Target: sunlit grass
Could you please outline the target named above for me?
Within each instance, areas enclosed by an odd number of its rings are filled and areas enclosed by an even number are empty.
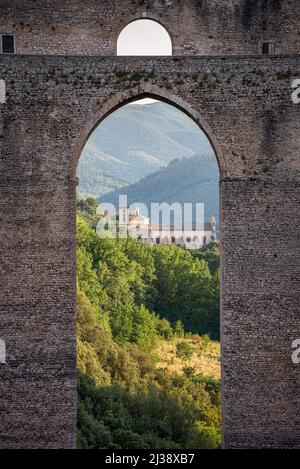
[[[157,368],[166,368],[170,371],[176,372],[180,374],[184,373],[184,368],[190,367],[194,368],[197,374],[201,374],[206,377],[212,377],[219,380],[221,376],[220,355],[220,343],[215,341],[210,341],[204,351],[202,348],[201,341],[201,337],[197,335],[185,338],[178,338],[174,339],[170,342],[165,340],[160,341],[156,351],[159,358],[156,364]],[[188,343],[193,349],[193,354],[190,360],[182,360],[176,356],[176,346],[178,343],[183,341]]]

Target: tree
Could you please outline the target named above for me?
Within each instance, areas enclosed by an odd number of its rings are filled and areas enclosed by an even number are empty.
[[[132,337],[132,341],[137,344],[142,351],[150,353],[153,351],[157,343],[158,337],[158,324],[159,319],[158,316],[153,313],[151,313],[142,305],[133,309],[133,317],[134,329]]]
[[[170,322],[165,319],[161,319],[158,324],[158,332],[161,337],[168,341],[170,341],[173,339],[174,335],[174,331],[170,323]]]
[[[96,200],[92,198],[88,198],[86,199],[78,199],[77,202],[77,213],[80,219],[84,220],[91,228],[96,229],[97,224],[98,222],[101,218],[101,216],[97,215],[97,210],[98,204]]]
[[[96,204],[91,200],[80,203],[77,236],[78,249],[77,260],[77,322],[78,404],[78,447],[119,449],[124,448],[173,448],[218,447],[220,439],[220,391],[218,382],[196,374],[196,370],[190,366],[184,368],[184,374],[156,368],[156,347],[159,339],[174,341],[189,335],[184,330],[204,333],[218,331],[219,269],[212,276],[207,261],[175,246],[149,247],[131,239],[99,239],[93,226]],[[192,358],[193,349],[186,340],[177,343],[176,355],[186,362]],[[203,347],[209,343],[209,336],[204,336],[201,340]]]
[[[206,334],[201,337],[200,347],[200,351],[205,353],[210,343],[210,338],[209,334]]]
[[[180,338],[184,337],[185,332],[184,331],[184,326],[181,320],[177,320],[175,324],[174,331],[176,337]]]
[[[176,354],[177,358],[179,358],[185,361],[191,360],[191,359],[193,355],[193,348],[186,342],[183,341],[176,344]]]
[[[200,259],[204,260],[208,263],[211,274],[213,276],[220,267],[220,245],[219,241],[215,241],[206,245],[201,249],[192,253],[193,257],[202,260]]]
[[[158,294],[154,309],[171,322],[175,322],[181,320],[188,331],[195,332],[199,332],[202,311],[206,308],[207,297],[209,293],[208,289],[211,276],[208,265],[205,261],[197,259],[193,259],[191,253],[175,246],[158,246],[153,250],[155,261],[157,279],[155,284]]]

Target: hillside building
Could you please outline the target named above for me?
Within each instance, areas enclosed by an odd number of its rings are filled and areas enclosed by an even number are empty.
[[[120,223],[127,228],[129,235],[144,243],[154,245],[175,245],[183,248],[195,250],[200,249],[207,244],[217,240],[217,223],[214,214],[211,215],[209,223],[203,225],[191,224],[152,224],[149,218],[142,215],[138,208],[134,208],[130,211],[127,207],[121,207],[119,214]]]

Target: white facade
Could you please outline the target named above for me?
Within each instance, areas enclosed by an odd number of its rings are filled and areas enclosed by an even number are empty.
[[[149,218],[142,216],[138,209],[134,209],[129,213],[127,208],[121,208],[119,215],[121,224],[126,225],[130,235],[142,242],[154,245],[174,245],[193,250],[200,249],[205,245],[217,240],[217,227],[216,220],[213,214],[210,219],[210,223],[206,223],[204,226],[188,225],[151,225]]]

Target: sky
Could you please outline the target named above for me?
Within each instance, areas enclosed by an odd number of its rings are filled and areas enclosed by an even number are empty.
[[[172,45],[170,37],[166,30],[158,23],[154,21],[144,19],[135,21],[126,26],[121,33],[118,40],[118,56],[149,56],[153,55],[158,56],[172,56]],[[141,105],[153,103],[156,100],[148,99],[144,99],[135,102],[134,104],[141,104]]]
[[[118,39],[118,55],[126,55],[135,56],[140,55],[145,56],[157,55],[161,56],[172,55],[172,45],[170,37],[166,30],[158,23],[151,20],[144,19],[135,21],[126,26],[121,33]]]

